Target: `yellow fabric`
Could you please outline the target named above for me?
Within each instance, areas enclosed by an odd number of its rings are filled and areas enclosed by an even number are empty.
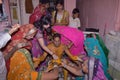
[[[22,52],[19,50],[15,52],[10,61],[10,71],[8,73],[7,80],[36,80],[37,78],[38,73],[34,71],[34,70],[31,66],[29,62],[27,57],[22,53],[24,52]],[[26,51],[26,54],[31,54],[25,49],[22,50]]]
[[[68,11],[64,10],[63,16],[60,22],[60,24],[64,24],[68,25],[67,21],[66,20],[66,16],[70,15],[69,14]],[[53,19],[55,16],[56,12],[55,10],[52,14]],[[56,20],[56,24],[57,23],[60,21]]]
[[[48,66],[47,71],[52,70],[54,67],[54,63],[58,65],[61,65],[62,54],[63,56],[64,52],[64,51],[68,53],[65,53],[73,60],[77,60],[77,56],[75,56],[71,55],[71,54],[67,48],[66,49],[65,45],[62,44],[58,47],[54,46],[53,42],[52,44],[51,42],[47,47],[55,54],[59,57],[58,58],[57,60],[51,60]],[[47,55],[46,51],[42,56],[41,55],[39,59],[35,59],[34,62],[35,60],[40,62],[37,63],[39,63],[45,59]],[[67,80],[68,73],[65,69],[64,72],[64,80]]]

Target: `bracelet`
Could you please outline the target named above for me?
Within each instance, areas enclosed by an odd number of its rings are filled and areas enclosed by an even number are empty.
[[[64,67],[66,68],[67,66],[65,63]]]

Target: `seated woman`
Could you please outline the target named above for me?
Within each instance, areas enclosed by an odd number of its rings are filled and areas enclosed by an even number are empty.
[[[13,55],[10,60],[10,69],[8,73],[7,80],[53,80],[57,78],[58,76],[58,70],[56,69],[52,71],[54,72],[48,72],[50,73],[44,72],[36,72],[34,68],[34,65],[32,60],[31,55],[29,52],[30,47],[31,49],[31,45],[28,44],[28,43],[30,39],[32,39],[36,33],[37,31],[37,30],[33,25],[30,24],[22,26],[18,32],[19,33],[17,33],[11,38],[13,39],[11,43],[18,44],[22,42],[23,43],[25,43],[22,45],[27,44],[29,45],[27,45],[27,46],[17,50]],[[24,40],[20,41],[21,37]],[[26,42],[23,41],[26,40]],[[14,40],[15,39],[17,40]]]
[[[82,54],[86,55],[84,54],[86,54],[84,50],[84,46],[83,48],[84,44],[84,36],[83,32],[77,29],[69,27],[63,26],[54,26],[53,29],[54,31],[60,34],[61,34],[61,38],[62,44],[63,42],[66,46],[67,44],[69,48],[72,55],[77,56],[81,55]]]
[[[63,60],[62,66],[77,76],[81,76],[80,77],[84,76],[84,79],[78,79],[81,80],[108,80],[104,73],[102,64],[101,63],[98,59],[91,57],[87,58],[86,59],[82,64],[81,66],[81,63],[78,63],[79,66],[74,66],[68,65],[66,64],[66,60]]]
[[[49,44],[48,43],[48,47],[52,52],[53,50],[54,54],[56,54],[58,57],[58,59],[54,60],[56,59],[52,59],[50,62],[50,64],[48,64],[48,71],[52,69],[54,67],[54,63],[58,65],[58,67],[61,63],[62,57],[64,53],[64,52],[74,61],[78,60],[82,62],[82,60],[77,56],[75,56],[71,55],[70,51],[69,50],[65,45],[61,43],[61,35],[57,33],[53,35],[53,42]],[[38,64],[40,60],[41,63],[45,58],[46,58],[48,54],[46,52],[41,56],[40,57],[38,60]],[[64,80],[67,80],[67,72],[68,71],[64,70]]]

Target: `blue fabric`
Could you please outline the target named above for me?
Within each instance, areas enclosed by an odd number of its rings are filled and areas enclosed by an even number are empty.
[[[75,80],[84,80],[84,77],[76,77]]]
[[[103,66],[104,74],[107,75],[105,76],[109,78],[110,77],[108,73],[107,72],[108,67],[107,64],[107,60],[104,52],[97,39],[93,38],[86,38],[85,42],[84,42],[86,50],[88,54],[88,56],[91,56],[96,58],[100,60]],[[109,80],[111,80],[110,78]]]

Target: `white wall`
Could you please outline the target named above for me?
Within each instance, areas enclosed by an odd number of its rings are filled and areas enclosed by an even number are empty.
[[[30,14],[27,14],[25,11],[25,0],[20,0],[21,13],[21,23],[24,24],[28,24],[29,22],[29,18]],[[33,2],[34,9],[39,3],[39,0],[32,0]]]

